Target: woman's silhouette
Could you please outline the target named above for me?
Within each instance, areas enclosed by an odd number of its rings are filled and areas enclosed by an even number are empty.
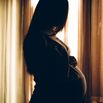
[[[66,23],[68,12],[68,1],[66,0],[40,0],[37,6],[32,19],[29,30],[27,36],[24,41],[24,47],[23,45],[24,52],[24,56],[27,66],[27,71],[31,74],[35,76],[36,87],[31,98],[30,103],[83,103],[84,98],[86,89],[85,80],[85,79],[82,73],[72,65],[70,58],[69,51],[68,47],[60,40],[56,37],[57,33],[62,30]]]

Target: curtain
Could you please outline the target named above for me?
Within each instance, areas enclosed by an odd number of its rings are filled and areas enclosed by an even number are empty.
[[[86,102],[84,103],[90,103],[90,99],[92,90],[91,83],[92,79],[91,81],[92,78],[91,77],[92,74],[90,73],[92,72],[91,69],[91,0],[79,0],[79,21],[78,21],[79,23],[78,28],[79,26],[78,30],[79,28],[78,33],[78,65],[80,69],[81,69],[84,74],[86,78],[87,84],[87,91]]]
[[[78,59],[79,67],[83,69],[82,70],[85,75],[86,76],[88,89],[87,90],[87,96],[86,103],[102,103],[103,101],[103,11],[102,13],[103,7],[103,0],[80,0],[79,17],[79,32],[78,39],[79,37],[78,48]]]
[[[26,36],[30,23],[31,18],[34,10],[34,7],[32,7],[31,0],[0,0],[0,103],[29,103],[30,98],[34,89],[33,77],[27,73],[26,68],[26,66],[23,55],[23,41]],[[34,5],[36,5],[35,3]]]
[[[103,54],[102,56],[103,52],[103,29],[102,31],[103,27],[103,11],[102,13],[103,7],[102,8],[103,4],[103,1],[101,0],[97,1],[99,0],[94,0],[93,2],[92,0],[92,5],[91,12],[92,10],[91,17],[91,47],[92,45],[91,52],[91,56],[92,60],[91,61],[92,65],[91,63],[92,71],[92,100],[94,101],[103,102]]]
[[[23,19],[23,1],[21,0],[0,0],[0,103],[24,103],[24,76],[23,59],[22,43],[23,39]]]

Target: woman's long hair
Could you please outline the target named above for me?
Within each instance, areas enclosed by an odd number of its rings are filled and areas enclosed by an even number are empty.
[[[55,31],[57,32],[61,30],[62,30],[65,25],[67,19],[68,11],[68,0],[40,0],[37,5],[33,16],[32,19],[29,29],[28,34],[32,34],[32,32],[34,36],[34,31],[42,32],[46,31],[50,31],[53,27],[56,27],[57,30]]]

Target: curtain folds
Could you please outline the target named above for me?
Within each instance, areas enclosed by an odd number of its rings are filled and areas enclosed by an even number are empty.
[[[103,102],[103,75],[102,77],[103,73],[103,58],[102,54],[103,50],[103,35],[102,37],[103,33],[103,10],[102,12],[103,8],[103,1],[101,0],[97,1],[99,0],[93,0],[92,3],[92,7],[91,11],[92,11],[91,15],[92,13],[91,18],[91,56],[92,60],[91,58],[92,75],[92,97],[93,101],[95,100],[99,102]]]
[[[79,34],[78,53],[78,59],[79,67],[83,69],[82,70],[86,77],[87,81],[88,90],[87,91],[87,96],[86,103],[98,103],[103,102],[103,35],[103,11],[102,13],[103,7],[103,1],[101,0],[97,1],[99,0],[80,0],[79,19]]]
[[[92,75],[91,72],[92,72],[91,69],[91,0],[79,0],[79,23],[78,28],[79,26],[78,30],[79,28],[78,32],[79,30],[78,35],[78,65],[80,69],[81,69],[85,76],[87,81],[87,88],[88,86],[87,90],[87,94],[86,103],[90,103],[90,99],[92,91],[91,88],[92,90],[91,85],[91,80],[92,82],[91,78],[92,80],[91,75]]]
[[[100,74],[100,86],[101,92],[100,93],[103,98],[103,0],[101,0],[101,44],[100,49],[101,47],[101,51],[100,56],[101,54],[100,63],[100,69],[101,67]]]
[[[22,29],[23,25],[23,12],[22,12],[23,10],[21,5],[23,5],[23,2],[20,0],[0,0],[0,103],[23,103],[24,101],[24,82],[23,77],[24,79],[23,66],[23,59],[22,55],[23,55],[22,49],[23,33]]]

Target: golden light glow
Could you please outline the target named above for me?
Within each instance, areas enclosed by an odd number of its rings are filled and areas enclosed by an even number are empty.
[[[78,10],[79,6],[79,0],[69,0],[69,17],[68,32],[68,45],[70,49],[71,53],[71,55],[75,56],[77,59],[77,57],[78,51],[77,53],[78,49],[78,12],[79,8]]]
[[[57,36],[57,37],[63,41],[64,43],[64,29],[58,33]]]
[[[39,0],[31,0],[31,6],[37,5],[37,4]]]
[[[31,0],[31,8],[32,6],[34,10],[39,0]]]

